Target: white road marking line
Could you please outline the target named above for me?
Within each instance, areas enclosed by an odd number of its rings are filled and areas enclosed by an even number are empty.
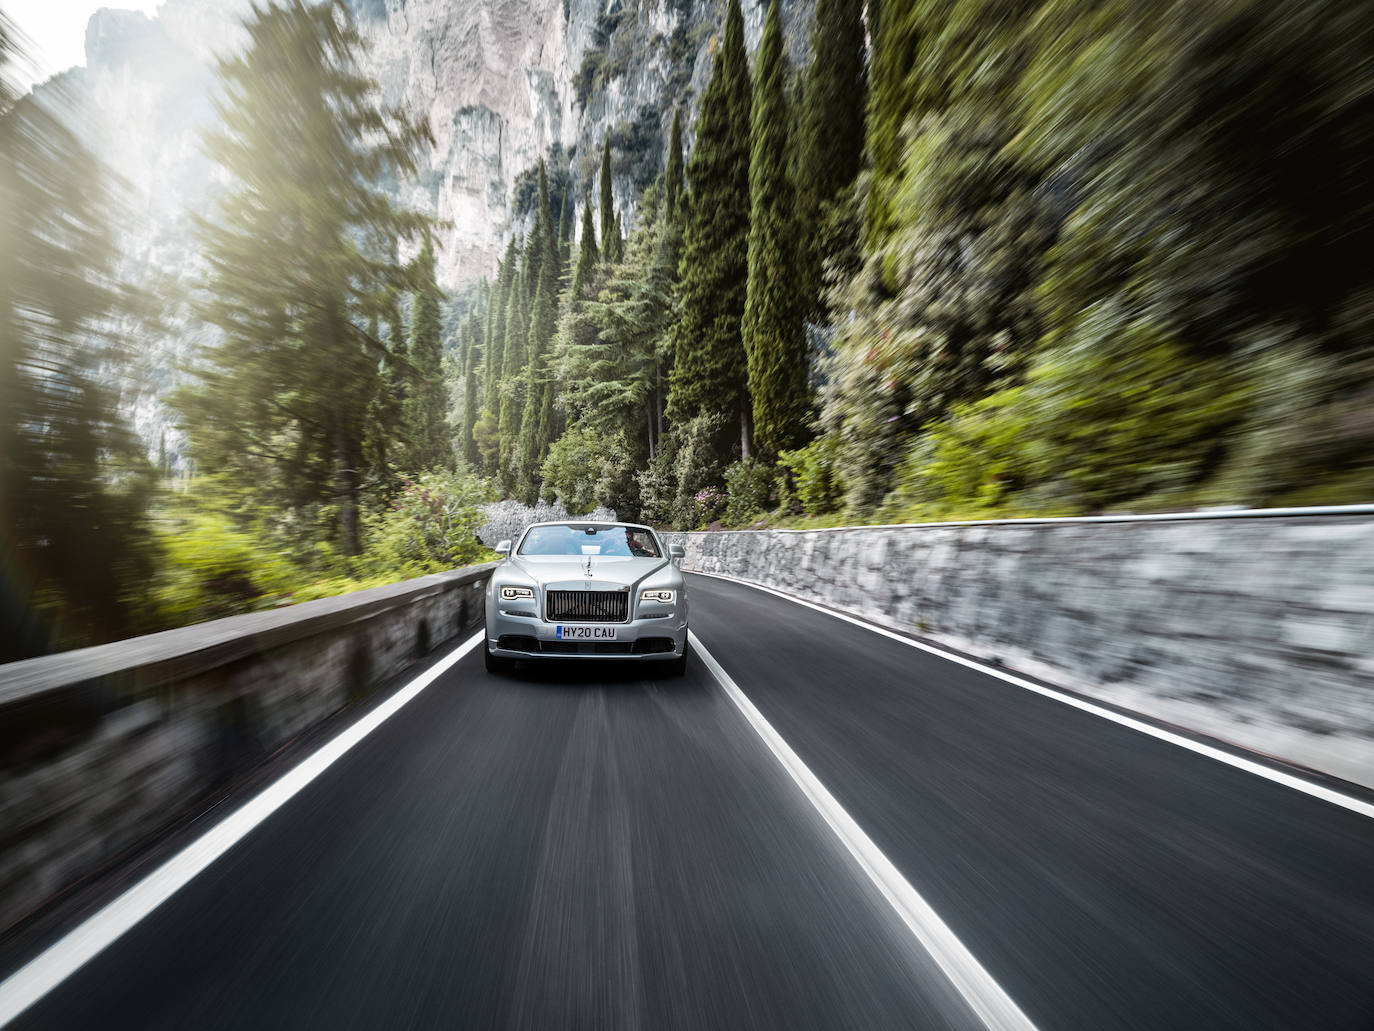
[[[1003,670],[913,639],[895,631],[774,588],[721,574],[693,572],[699,575],[745,586],[768,593],[860,627],[914,648],[991,676],[1064,704],[1306,794],[1368,818],[1374,818],[1374,803],[1355,797],[1284,771],[1151,724],[1086,700],[1009,673]]]
[[[151,873],[0,983],[0,1028],[11,1022],[160,906],[384,722],[486,639],[484,630],[474,635],[409,683]]]
[[[1035,1031],[1035,1026],[940,918],[783,739],[706,648],[694,632],[688,632],[695,656],[707,667],[728,696],[910,930],[935,961],[986,1027],[995,1031]]]

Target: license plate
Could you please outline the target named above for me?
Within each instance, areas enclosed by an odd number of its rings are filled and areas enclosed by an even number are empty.
[[[556,639],[561,640],[580,640],[591,641],[616,639],[616,627],[612,626],[588,625],[556,625]]]

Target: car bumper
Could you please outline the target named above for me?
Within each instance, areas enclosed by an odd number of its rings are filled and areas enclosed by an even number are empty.
[[[543,622],[536,618],[506,615],[499,610],[488,614],[486,622],[487,645],[493,655],[504,658],[529,660],[546,659],[585,659],[631,661],[662,661],[681,657],[686,646],[687,622],[685,615],[677,614],[661,618],[642,618],[625,623],[605,624],[616,629],[616,641],[560,641],[557,624]]]

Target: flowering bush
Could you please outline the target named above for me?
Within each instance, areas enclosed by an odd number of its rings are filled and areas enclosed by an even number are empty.
[[[708,524],[716,519],[722,512],[727,501],[727,495],[715,486],[707,486],[693,495],[693,503],[696,513],[697,519],[700,524]]]

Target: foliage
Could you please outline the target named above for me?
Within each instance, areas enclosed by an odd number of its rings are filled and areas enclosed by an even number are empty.
[[[796,498],[807,513],[820,514],[838,511],[845,495],[843,480],[838,468],[836,439],[832,437],[821,437],[803,448],[779,454],[779,464],[786,472],[785,488],[789,495]]]
[[[692,501],[695,518],[694,522],[696,527],[706,526],[713,522],[723,513],[727,500],[726,495],[718,487],[711,485],[700,490],[692,496]]]
[[[684,423],[704,414],[721,416],[723,421],[744,423],[748,407],[745,354],[741,334],[748,260],[750,80],[743,36],[743,21],[738,0],[729,0],[722,42],[715,52],[711,79],[704,93],[696,126],[696,143],[687,172],[691,192],[681,265],[682,307],[668,401],[669,418]],[[721,465],[725,450],[722,439],[713,463]]]
[[[755,443],[768,455],[796,445],[805,436],[808,417],[807,350],[802,322],[801,283],[797,254],[799,246],[795,191],[790,174],[789,114],[785,92],[786,61],[782,51],[782,30],[779,0],[773,0],[769,7],[757,60],[752,109],[752,149],[749,173],[751,203],[747,255],[747,296],[742,325]]]
[[[428,472],[415,480],[403,479],[403,489],[387,507],[368,517],[365,523],[367,547],[361,569],[367,575],[397,579],[411,578],[485,560],[486,550],[477,539],[477,529],[483,521],[482,505],[491,499],[491,484],[470,474],[447,472]]]
[[[864,113],[867,96],[865,60],[865,33],[862,0],[817,0],[799,115],[800,137],[797,150],[798,242],[801,282],[801,303],[805,313],[817,312],[822,286],[822,264],[835,251],[814,235],[825,219],[825,210],[843,194],[849,192],[862,164],[864,148]]]
[[[199,354],[197,385],[174,399],[189,432],[196,461],[260,492],[263,502],[290,508],[330,503],[336,515],[335,543],[348,555],[361,550],[358,518],[363,486],[360,469],[368,435],[392,431],[366,422],[370,402],[379,389],[379,359],[388,349],[366,331],[369,315],[383,310],[407,278],[394,258],[398,239],[419,235],[427,225],[423,217],[396,209],[384,185],[388,176],[414,173],[417,147],[431,141],[427,128],[377,106],[375,84],[359,71],[364,44],[342,0],[307,7],[302,3],[255,9],[247,24],[248,47],[218,63],[225,86],[219,110],[221,128],[206,137],[206,149],[229,181],[210,218],[196,223],[210,269],[200,314],[223,335]]]
[[[639,474],[641,509],[644,519],[678,528],[691,528],[697,525],[699,514],[693,499],[702,489],[722,482],[724,470],[720,457],[722,432],[729,430],[721,415],[707,413],[673,426],[664,436],[660,447],[644,471]]]
[[[164,556],[154,583],[154,602],[168,626],[180,626],[286,603],[300,578],[299,571],[282,552],[264,544],[257,534],[241,532],[226,516],[204,511],[192,511],[158,528]]]
[[[412,470],[452,469],[454,465],[452,431],[447,421],[448,389],[442,366],[442,351],[440,317],[440,291],[435,280],[435,260],[432,241],[427,239],[416,262],[417,287],[412,308],[413,320],[409,359],[415,370],[417,381],[405,409],[406,446],[402,463]]]
[[[634,477],[634,460],[622,433],[603,434],[588,426],[575,426],[562,436],[550,449],[542,471],[545,488],[573,511],[586,511],[596,508],[611,508],[631,515],[638,510],[637,486]]]
[[[128,361],[123,342],[111,331],[117,319],[132,320],[138,299],[116,280],[116,193],[112,179],[48,105],[32,95],[17,99],[8,76],[16,48],[10,23],[0,11],[0,555],[0,663],[56,648],[101,642],[137,631],[155,554],[148,540],[147,513],[155,474],[120,413],[120,379]]]
[[[676,222],[678,207],[685,189],[682,141],[681,110],[675,107],[671,129],[664,189],[665,213],[669,222]]]
[[[611,145],[609,135],[604,142],[600,172],[600,234],[602,259],[613,263],[620,260],[621,241],[615,221],[615,210],[612,187],[611,154]]]
[[[725,525],[732,527],[745,527],[770,508],[777,478],[774,466],[755,460],[732,463],[724,472],[727,500],[722,520]]]
[[[536,209],[539,196],[538,181],[542,168],[547,177],[547,194],[550,212],[561,213],[565,202],[572,192],[568,165],[568,156],[559,142],[555,141],[549,148],[546,158],[519,173],[511,186],[510,207],[513,217],[522,219]]]

